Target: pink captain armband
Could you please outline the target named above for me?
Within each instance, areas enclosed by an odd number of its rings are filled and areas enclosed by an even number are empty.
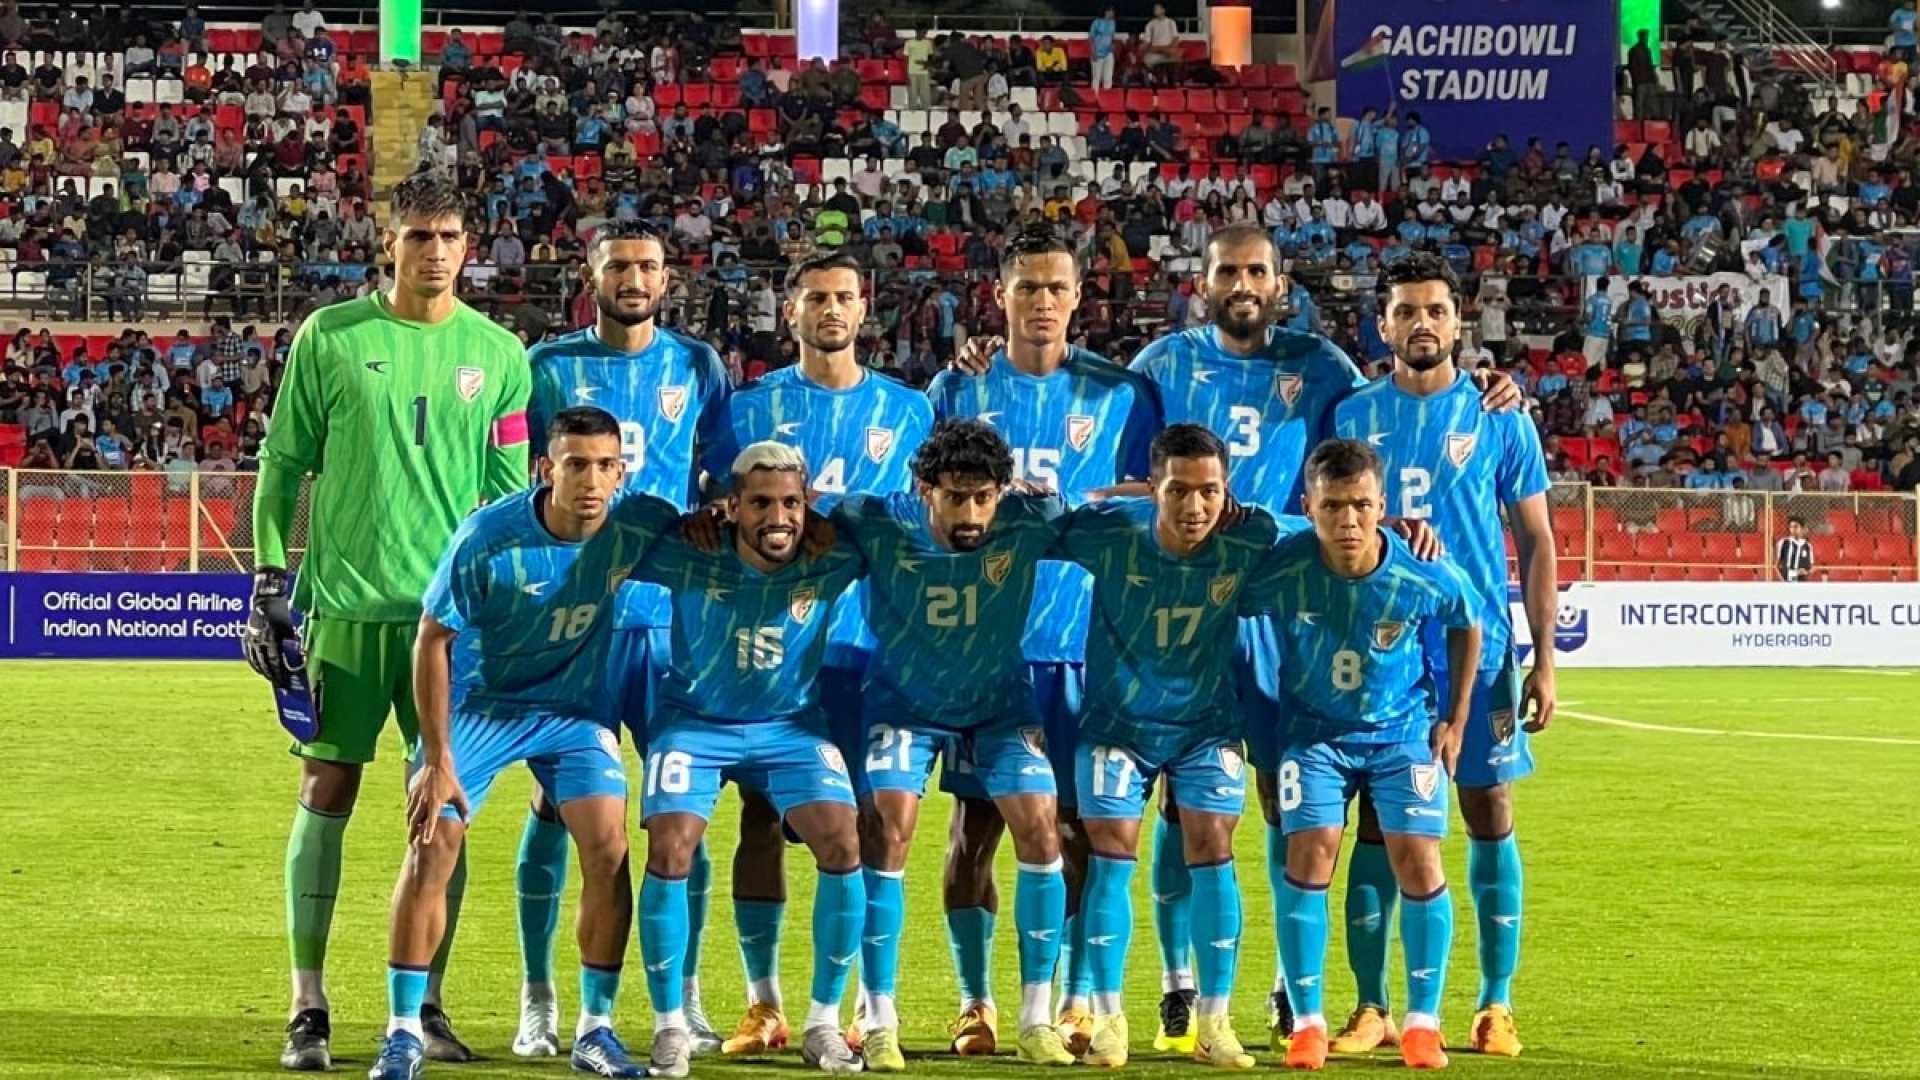
[[[529,431],[526,413],[522,410],[497,418],[494,422],[492,430],[492,442],[495,447],[506,447],[528,442]]]

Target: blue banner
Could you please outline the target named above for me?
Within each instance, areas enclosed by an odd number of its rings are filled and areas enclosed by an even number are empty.
[[[0,572],[0,603],[4,603],[4,633],[0,633],[0,658],[123,659],[240,659],[251,588],[251,577],[245,574]]]
[[[1314,67],[1335,69],[1339,114],[1357,119],[1369,106],[1382,113],[1394,106],[1403,137],[1415,112],[1431,134],[1434,161],[1476,160],[1494,134],[1506,134],[1516,155],[1524,154],[1528,138],[1539,137],[1550,159],[1557,142],[1568,142],[1576,162],[1594,145],[1611,157],[1618,22],[1617,0],[1323,0],[1333,13],[1331,48],[1315,49]]]

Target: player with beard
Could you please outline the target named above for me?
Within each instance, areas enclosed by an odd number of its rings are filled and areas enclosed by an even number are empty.
[[[626,490],[646,493],[687,511],[695,500],[699,449],[717,440],[731,390],[725,370],[711,346],[659,325],[658,316],[670,281],[662,238],[643,222],[612,223],[594,234],[581,275],[596,300],[596,324],[531,349],[532,391],[528,414],[531,436],[542,446],[550,419],[568,407],[596,406],[618,419]],[[567,831],[544,794],[537,789],[522,836],[517,871],[520,937],[524,969],[520,1024],[512,1049],[520,1056],[554,1055],[559,1051],[558,1008],[551,979],[552,947],[567,870]],[[637,751],[644,757],[646,723],[662,658],[667,654],[671,611],[665,589],[629,581],[618,593],[606,679],[610,726],[629,728]],[[696,1051],[711,1051],[720,1047],[701,1006],[697,982],[699,950],[711,867],[703,845],[695,854],[688,885],[691,909],[685,992],[686,1012]]]
[[[1511,784],[1533,772],[1527,734],[1546,728],[1557,704],[1553,638],[1557,606],[1557,566],[1546,495],[1549,480],[1537,429],[1524,414],[1487,414],[1470,379],[1453,359],[1460,328],[1460,285],[1451,267],[1437,256],[1417,254],[1388,265],[1381,276],[1380,336],[1394,351],[1394,372],[1342,401],[1335,409],[1334,428],[1344,438],[1369,438],[1383,460],[1387,508],[1404,517],[1428,520],[1469,582],[1468,605],[1485,635],[1454,781],[1470,839],[1468,878],[1478,929],[1481,983],[1468,1043],[1475,1051],[1513,1057],[1521,1048],[1512,1014],[1510,988],[1519,955],[1523,873],[1515,839]],[[1337,1052],[1365,1052],[1393,1034],[1386,992],[1388,940],[1398,890],[1372,888],[1349,874],[1347,953],[1358,984],[1359,1006],[1331,1047]],[[1536,647],[1523,684],[1513,650],[1502,513],[1513,529],[1528,624]],[[1380,816],[1371,800],[1363,800],[1355,862],[1384,858]],[[1424,643],[1442,700],[1447,695],[1444,643],[1434,634]]]
[[[1299,507],[1302,466],[1311,449],[1331,434],[1334,405],[1367,382],[1343,351],[1322,336],[1277,327],[1280,301],[1290,290],[1270,235],[1256,226],[1233,225],[1214,232],[1205,251],[1202,286],[1213,323],[1158,339],[1142,350],[1131,365],[1159,386],[1168,423],[1197,423],[1219,434],[1228,446],[1231,492],[1240,503],[1280,515]],[[1270,619],[1254,618],[1241,623],[1236,684],[1243,708],[1249,762],[1256,768],[1259,797],[1267,825],[1268,870],[1275,897],[1281,894],[1286,844],[1275,794],[1278,649]],[[1176,810],[1168,799],[1156,824],[1153,875],[1156,921],[1168,989],[1162,1003],[1163,1028],[1191,1010],[1192,991],[1185,989],[1192,892]],[[1481,400],[1489,411],[1512,411],[1521,395],[1508,376],[1495,374]],[[1293,1027],[1277,972],[1269,1015],[1275,1045],[1283,1043]],[[1378,862],[1352,868],[1377,890],[1396,887],[1383,847]]]
[[[1009,339],[971,338],[953,370],[936,376],[928,392],[938,419],[973,418],[992,425],[1011,445],[1014,479],[1042,487],[1076,506],[1123,480],[1147,478],[1151,442],[1163,426],[1158,393],[1146,379],[1068,342],[1069,324],[1079,304],[1081,275],[1070,245],[1049,227],[1013,235],[1002,252],[997,299],[1008,317]],[[1061,1030],[1075,1054],[1084,1054],[1091,1028],[1087,951],[1077,947],[1078,903],[1089,852],[1075,810],[1074,757],[1085,685],[1085,651],[1092,585],[1087,571],[1067,561],[1049,561],[1041,565],[1022,645],[1057,787],[1069,898]],[[993,1054],[998,1042],[989,963],[998,899],[992,864],[1005,823],[977,781],[966,773],[943,769],[940,786],[957,798],[948,852],[945,893],[948,928],[961,986],[961,1014],[953,1025],[952,1048],[961,1055]],[[1191,1037],[1161,1049],[1193,1050]]]
[[[745,448],[730,465],[732,523],[715,552],[684,536],[665,538],[634,573],[671,591],[674,623],[645,769],[643,812],[649,839],[639,910],[641,948],[656,1025],[648,1076],[688,1076],[691,1041],[684,1005],[682,969],[689,941],[686,875],[724,782],[753,789],[774,805],[773,820],[809,846],[817,865],[812,927],[813,977],[800,1054],[807,1063],[833,1075],[860,1072],[862,1060],[846,1046],[839,1024],[840,1000],[859,949],[865,902],[855,800],[843,754],[830,743],[819,674],[829,644],[830,606],[862,571],[859,556],[845,543],[816,554],[801,550],[808,498],[806,463],[793,447],[762,441]]]
[[[785,315],[799,343],[799,362],[736,392],[728,405],[728,419],[706,460],[708,475],[724,482],[738,448],[766,440],[798,448],[808,464],[812,491],[822,494],[888,495],[912,490],[911,457],[932,428],[932,411],[924,395],[861,365],[854,343],[866,315],[861,266],[845,254],[828,254],[798,263],[787,273]],[[749,990],[749,1010],[722,1048],[729,1054],[760,1054],[784,1044],[788,1037],[778,977],[778,946],[785,903],[784,840],[773,805],[759,793],[743,788],[743,808],[733,876],[735,917]],[[818,699],[825,708],[834,743],[848,762],[856,795],[867,805],[861,687],[873,641],[865,623],[866,587],[858,582],[833,606]]]

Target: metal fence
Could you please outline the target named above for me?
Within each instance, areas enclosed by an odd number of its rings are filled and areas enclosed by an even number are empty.
[[[251,513],[256,475],[248,472],[94,471],[14,470],[0,470],[4,497],[0,502],[0,569],[29,571],[250,572],[255,567]],[[289,561],[296,569],[306,546],[310,504],[303,490],[289,539]]]
[[[1765,580],[1775,578],[1777,545],[1796,518],[1804,523],[1813,548],[1816,578],[1840,581],[1920,581],[1920,503],[1913,494],[1784,492],[1618,488],[1560,483],[1549,492],[1560,580]],[[252,473],[92,472],[0,469],[0,569],[29,570],[180,572],[252,571],[254,558],[251,512],[255,478]],[[296,569],[306,544],[310,508],[303,492],[289,542],[289,560]]]
[[[1837,493],[1629,488],[1561,484],[1549,493],[1560,580],[1775,580],[1779,540],[1788,536],[1791,521],[1802,521],[1813,549],[1816,579],[1840,581],[1914,581],[1920,578],[1920,504],[1912,493]]]

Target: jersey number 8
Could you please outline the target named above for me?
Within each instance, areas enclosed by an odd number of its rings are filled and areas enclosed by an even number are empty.
[[[1349,649],[1341,649],[1332,656],[1331,680],[1335,688],[1342,691],[1352,691],[1360,688],[1364,680],[1362,659],[1359,653]]]
[[[1277,776],[1277,794],[1280,811],[1288,812],[1298,809],[1303,801],[1303,791],[1300,781],[1300,768],[1298,762],[1291,760],[1286,760],[1281,763]]]

